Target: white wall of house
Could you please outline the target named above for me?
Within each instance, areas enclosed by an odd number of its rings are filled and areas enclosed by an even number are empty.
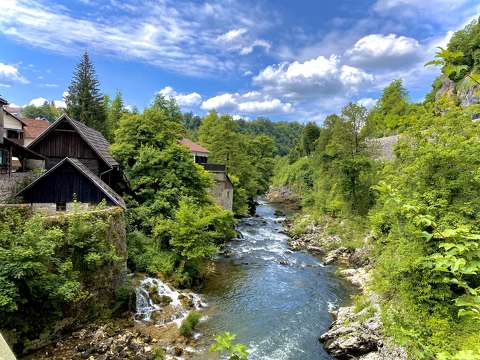
[[[16,118],[9,114],[4,112],[4,128],[7,129],[18,130],[22,130],[23,128],[23,124],[18,120]]]

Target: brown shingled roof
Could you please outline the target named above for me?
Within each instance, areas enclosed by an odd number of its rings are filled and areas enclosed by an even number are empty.
[[[42,134],[44,130],[48,128],[50,124],[48,120],[40,119],[23,118],[22,121],[23,120],[25,124],[24,131],[24,136],[25,138],[34,139],[41,135]]]
[[[179,143],[188,147],[190,150],[192,152],[209,153],[209,150],[196,143],[195,143],[189,139],[185,138],[181,140],[180,139]]]

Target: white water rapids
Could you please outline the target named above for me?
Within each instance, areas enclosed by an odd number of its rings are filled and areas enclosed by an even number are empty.
[[[152,321],[157,325],[166,325],[174,322],[179,326],[185,317],[186,318],[190,310],[198,310],[207,306],[202,301],[199,295],[189,292],[183,292],[173,289],[167,284],[156,278],[146,277],[140,283],[136,291],[136,313],[135,317],[137,321],[143,321],[147,322]],[[153,294],[156,294],[155,298],[170,298],[171,300],[168,304],[156,302],[154,298]],[[190,307],[185,305],[190,303]],[[155,316],[156,314],[161,316]]]

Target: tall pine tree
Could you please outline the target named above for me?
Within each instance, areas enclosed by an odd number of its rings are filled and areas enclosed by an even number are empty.
[[[103,104],[103,97],[99,89],[99,82],[97,79],[94,67],[86,50],[80,63],[76,67],[71,83],[68,89],[68,94],[66,98],[67,110],[67,114],[74,119],[80,121],[89,126],[105,134],[106,134],[106,116]]]

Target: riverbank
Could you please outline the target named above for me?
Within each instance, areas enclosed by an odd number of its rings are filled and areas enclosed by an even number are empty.
[[[292,250],[306,250],[321,256],[325,265],[333,264],[338,266],[338,273],[349,281],[359,289],[360,295],[353,296],[353,304],[332,311],[333,322],[328,330],[320,336],[320,340],[328,352],[338,359],[379,360],[407,360],[407,355],[404,350],[394,345],[383,335],[379,301],[378,296],[373,292],[369,288],[372,261],[369,244],[371,240],[370,235],[366,235],[356,247],[344,246],[347,242],[331,230],[330,223],[339,221],[326,217],[320,222],[305,214],[292,221],[288,219],[285,223],[285,228],[291,239],[289,243]]]

